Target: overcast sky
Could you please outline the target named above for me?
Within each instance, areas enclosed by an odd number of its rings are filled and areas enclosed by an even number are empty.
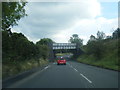
[[[83,43],[86,44],[86,43],[89,39],[90,35],[95,35],[96,37],[97,30],[102,31],[107,35],[111,35],[114,30],[118,27],[118,2],[102,2],[95,0],[82,0],[79,2],[28,2],[25,8],[28,15],[28,16],[23,18],[19,21],[18,26],[14,26],[12,29],[13,32],[20,32],[24,34],[29,40],[34,42],[38,41],[43,38],[50,38],[54,41],[58,43],[67,43],[72,34],[78,34],[80,38],[84,39]]]

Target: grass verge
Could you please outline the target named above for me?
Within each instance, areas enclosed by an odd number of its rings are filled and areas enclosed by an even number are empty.
[[[25,71],[38,67],[42,66],[46,64],[48,64],[48,60],[41,59],[37,60],[32,59],[30,60],[23,61],[19,62],[21,61],[17,62],[12,62],[6,63],[2,65],[2,78],[4,79],[11,76],[16,75]]]
[[[78,63],[79,62],[91,65],[98,66],[104,68],[115,70],[120,71],[118,63],[118,58],[116,57],[113,58],[113,56],[105,57],[98,60],[96,60],[96,59],[93,55],[87,56],[88,55],[83,55],[77,58]]]

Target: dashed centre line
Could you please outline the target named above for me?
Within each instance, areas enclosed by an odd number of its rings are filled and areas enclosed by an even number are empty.
[[[84,78],[90,83],[91,83],[93,82],[86,77],[86,76],[81,73],[79,74]],[[80,72],[72,66],[73,65],[67,64],[77,72]]]
[[[74,68],[75,71],[78,72],[78,70]]]
[[[89,83],[92,83],[92,81],[91,81],[86,77],[82,74],[79,74],[86,79]]]

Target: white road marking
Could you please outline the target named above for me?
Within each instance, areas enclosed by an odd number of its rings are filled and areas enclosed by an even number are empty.
[[[75,71],[78,72],[78,70],[74,68]]]
[[[46,69],[50,67],[51,66],[47,66],[43,69]]]
[[[16,87],[14,88],[18,87],[27,81],[35,77],[36,76],[49,67],[51,66],[49,65],[47,66],[43,69],[35,73],[34,73],[31,75],[25,78],[20,80],[16,83],[9,86],[6,88],[11,88]]]
[[[89,83],[92,83],[92,81],[91,81],[86,77],[82,74],[79,74],[86,79]]]
[[[80,73],[80,75],[84,78],[90,83],[92,83],[92,81],[91,81],[86,77],[82,74]],[[74,68],[71,64],[68,63],[68,65],[72,68],[77,72],[79,72],[78,70]]]
[[[77,72],[79,71],[73,67],[73,66],[68,63],[68,65],[72,68]]]
[[[68,62],[67,64],[72,68],[73,68],[72,65],[71,66]]]
[[[71,68],[74,68],[72,67],[74,66],[70,65]]]

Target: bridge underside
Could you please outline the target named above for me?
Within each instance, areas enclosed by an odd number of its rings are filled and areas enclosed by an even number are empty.
[[[80,49],[76,50],[78,49],[66,49],[68,50],[62,49],[56,49],[58,50],[54,50],[53,49],[54,57],[56,53],[71,53],[75,56],[77,56],[81,54],[81,50]]]
[[[78,47],[76,44],[77,43],[54,43],[51,45],[50,54],[50,59],[53,60],[56,58],[56,54],[59,53],[72,53],[73,54],[73,58],[74,56],[75,58],[79,56],[77,55],[80,55],[82,52],[83,51],[79,48]]]

